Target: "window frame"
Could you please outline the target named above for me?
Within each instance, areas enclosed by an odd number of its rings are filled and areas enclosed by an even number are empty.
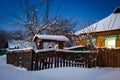
[[[96,46],[97,40],[97,36],[91,37],[92,40],[95,40],[93,44],[94,45]],[[87,41],[91,39],[90,38],[86,38],[86,43],[87,45]]]
[[[117,46],[118,34],[113,34],[115,35],[107,35],[103,36],[104,38],[104,47],[107,48],[106,45],[106,39],[111,38],[115,38],[115,49]]]

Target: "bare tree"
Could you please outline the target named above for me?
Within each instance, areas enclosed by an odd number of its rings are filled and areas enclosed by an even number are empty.
[[[8,40],[12,39],[16,39],[16,40],[20,39],[20,40],[25,38],[26,37],[24,33],[24,32],[19,30],[18,32],[18,30],[14,32],[12,31],[8,31],[0,28],[0,49],[3,48],[7,48],[8,45],[7,44]]]
[[[73,21],[75,20],[71,18],[69,19],[62,18],[60,17],[61,18],[57,19],[55,24],[50,26],[46,29],[48,29],[49,34],[56,35],[64,35],[69,38],[70,42],[70,43],[66,45],[68,46],[72,46],[75,40],[74,39],[74,35],[73,34],[75,30],[75,28],[77,23]]]
[[[17,13],[13,11],[14,12],[9,12],[8,10],[4,9],[2,9],[4,13],[7,13],[6,16],[7,17],[13,18],[17,21],[10,23],[10,22],[6,24],[10,25],[15,26],[25,27],[28,31],[31,36],[34,36],[35,34],[42,33],[43,29],[44,30],[49,26],[53,25],[55,22],[55,21],[54,19],[51,23],[49,20],[50,20],[49,13],[50,15],[50,1],[52,0],[42,0],[34,4],[29,1],[31,0],[19,0],[20,5],[19,3],[19,5],[20,9],[18,9],[20,13],[18,15]]]
[[[20,5],[19,3],[20,11],[23,11],[19,14],[18,14],[14,12],[10,13],[9,11],[8,13],[9,15],[15,19],[16,19],[16,22],[13,22],[11,25],[16,26],[25,27],[27,30],[30,36],[29,40],[30,39],[32,39],[32,37],[36,34],[46,34],[59,35],[63,35],[67,36],[70,40],[73,40],[73,36],[71,39],[71,34],[73,33],[75,25],[75,22],[72,21],[68,19],[62,18],[62,17],[57,15],[55,16],[50,16],[51,13],[57,14],[57,12],[51,11],[51,8],[52,4],[51,0],[40,0],[39,2],[35,3],[34,4],[29,1],[31,0],[20,0]],[[60,2],[60,6],[59,4],[57,10],[60,8],[61,4]],[[8,24],[10,25],[10,23]]]

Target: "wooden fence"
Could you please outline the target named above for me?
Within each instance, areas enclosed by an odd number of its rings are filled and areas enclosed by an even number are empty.
[[[97,66],[104,67],[120,67],[120,49],[113,49],[101,48],[103,49],[99,49],[99,51],[97,59]]]
[[[16,66],[21,67],[27,68],[27,70],[32,70],[32,66],[31,66],[33,61],[32,60],[32,50],[30,49],[28,50],[20,50],[12,51],[8,51],[7,56],[7,64],[12,64]]]
[[[39,52],[35,54],[34,55],[34,63],[33,70],[38,70],[51,68],[64,67],[87,67],[85,68],[90,67],[96,66],[96,56],[95,54],[97,53],[87,52],[82,52],[66,51],[53,51],[55,50],[51,51]]]
[[[101,49],[97,49],[97,51],[71,51],[57,50],[43,51],[33,52],[32,50],[18,51],[13,51],[8,52],[7,57],[7,63],[9,64],[13,64],[13,65],[27,68],[29,70],[39,70],[51,68],[64,67],[80,67],[89,68],[98,66],[101,67],[120,67],[120,49],[107,49],[103,48]]]

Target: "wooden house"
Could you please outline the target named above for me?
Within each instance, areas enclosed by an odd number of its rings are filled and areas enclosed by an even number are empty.
[[[116,48],[120,47],[120,8],[116,8],[118,9],[115,9],[113,13],[112,13],[107,17],[87,27],[78,31],[75,33],[76,39],[76,44],[77,46],[80,45],[84,46],[91,43],[95,45],[97,47],[101,47],[112,48]]]

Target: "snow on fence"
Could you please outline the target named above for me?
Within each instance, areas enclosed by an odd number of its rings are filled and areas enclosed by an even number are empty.
[[[101,67],[120,67],[120,49],[107,49],[103,48],[101,49],[97,49],[97,51],[72,51],[56,49],[44,50],[39,50],[35,52],[31,50],[23,51],[25,50],[15,51],[8,51],[7,58],[7,62],[8,64],[12,64],[18,66],[27,68],[29,70],[39,70],[52,68],[63,67],[82,67],[89,68],[98,66]]]
[[[8,51],[7,58],[7,62],[8,64],[12,64],[16,66],[28,68],[26,69],[30,70],[39,70],[51,68],[62,67],[91,67],[96,65],[96,62],[92,61],[92,60],[97,57],[95,57],[95,53],[88,51],[67,51],[56,49],[58,50],[54,49],[51,49],[46,51],[42,50],[41,50],[34,52],[31,50],[26,50],[28,51],[22,50]]]
[[[37,57],[34,57],[34,64],[33,69],[36,70],[46,69],[50,68],[65,67],[91,67],[96,66],[96,61],[91,61],[94,60],[96,57],[95,53],[96,55],[96,53],[85,51],[87,52],[79,51],[72,51],[56,50],[50,51],[52,50],[44,52],[42,51],[38,52],[33,55]]]

